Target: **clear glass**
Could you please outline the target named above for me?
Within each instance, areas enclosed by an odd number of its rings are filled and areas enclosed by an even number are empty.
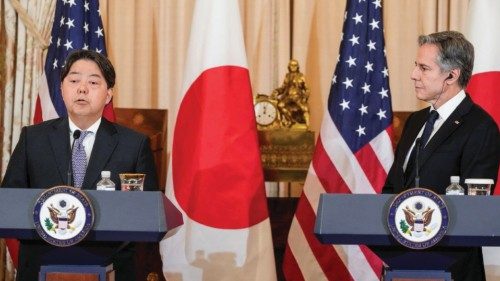
[[[145,174],[137,173],[123,173],[119,175],[121,183],[121,190],[124,191],[143,191],[143,187],[145,176]]]
[[[470,178],[465,180],[466,185],[467,183],[468,191],[468,195],[474,195],[472,196],[479,195],[490,195],[491,191],[491,186],[493,185],[494,181],[490,179]]]

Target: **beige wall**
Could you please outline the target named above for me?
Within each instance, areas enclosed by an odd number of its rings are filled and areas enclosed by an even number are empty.
[[[280,84],[285,74],[288,60],[291,56],[298,59],[312,92],[310,99],[312,129],[318,133],[339,48],[345,5],[345,0],[240,0],[240,5],[250,73],[254,93],[268,93]],[[175,103],[175,96],[180,89],[194,0],[100,0],[109,54],[116,67],[118,77],[116,89],[115,105],[119,107],[157,108],[173,110]],[[395,111],[412,111],[425,106],[414,98],[410,75],[416,51],[416,38],[420,34],[449,29],[463,30],[468,0],[384,0],[384,24],[393,106]],[[170,115],[169,129],[173,127],[174,116]]]

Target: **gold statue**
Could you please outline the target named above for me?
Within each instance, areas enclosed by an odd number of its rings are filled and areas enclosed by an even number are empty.
[[[304,75],[299,71],[299,65],[297,60],[292,59],[289,63],[288,68],[289,72],[287,73],[282,85],[271,93],[271,99],[276,99],[278,102],[277,106],[280,113],[280,120],[282,127],[287,128],[307,129],[309,126],[309,115],[308,100],[310,92],[306,84]]]

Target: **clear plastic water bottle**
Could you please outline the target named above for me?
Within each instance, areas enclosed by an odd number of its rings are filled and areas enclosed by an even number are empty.
[[[111,175],[110,171],[102,171],[101,174],[102,179],[96,184],[96,188],[97,190],[114,191],[115,189],[115,183],[110,179],[110,175]]]
[[[459,185],[460,177],[458,176],[451,176],[450,179],[451,184],[446,188],[446,195],[464,195],[465,193],[464,189],[463,187]]]

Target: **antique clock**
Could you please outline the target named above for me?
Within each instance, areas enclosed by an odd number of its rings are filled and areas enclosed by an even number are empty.
[[[309,110],[307,102],[309,95],[309,90],[305,82],[305,77],[299,70],[298,62],[292,59],[289,64],[289,70],[282,85],[272,91],[269,95],[257,94],[254,99],[254,108],[257,125],[262,164],[264,171],[264,177],[266,181],[289,182],[304,182],[314,149],[314,132],[309,130]]]
[[[257,125],[259,130],[274,129],[279,126],[279,113],[277,108],[276,101],[271,99],[266,95],[258,94],[255,98],[254,104],[254,108]]]

